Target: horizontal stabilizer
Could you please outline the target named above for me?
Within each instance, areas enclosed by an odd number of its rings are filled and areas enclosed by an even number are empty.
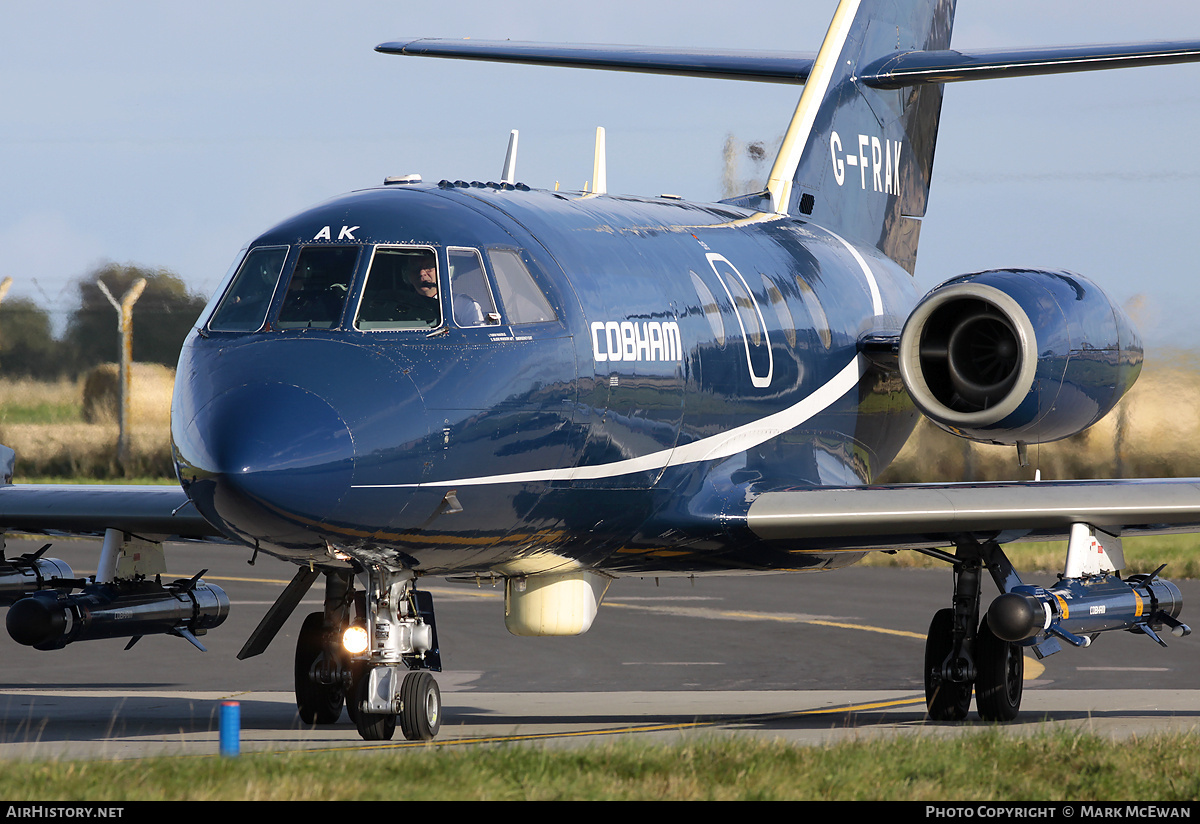
[[[903,52],[894,53],[864,68],[858,77],[861,82],[877,88],[896,88],[915,85],[1135,67],[1200,61],[1200,41],[1169,42],[965,51],[949,50]]]
[[[666,48],[642,46],[561,44],[463,39],[420,38],[383,43],[375,48],[382,53],[564,67],[600,69],[696,77],[796,84],[807,82],[816,55],[801,52]],[[883,88],[1169,64],[1200,61],[1200,40],[1106,45],[1042,47],[1017,49],[904,51],[891,53],[864,68],[857,79],[868,86]]]
[[[813,65],[814,55],[791,52],[708,50],[611,45],[583,45],[461,39],[422,38],[384,43],[376,47],[376,51],[389,54],[462,59],[550,66],[600,69],[696,77],[799,84],[805,82]]]

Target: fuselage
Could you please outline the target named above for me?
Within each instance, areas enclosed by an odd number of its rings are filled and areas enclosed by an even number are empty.
[[[917,415],[895,374],[876,370],[858,352],[862,335],[896,328],[917,298],[909,274],[865,243],[855,245],[803,219],[673,199],[583,195],[444,181],[440,184],[400,184],[351,193],[294,216],[249,243],[184,346],[177,375],[172,431],[180,479],[205,516],[233,537],[290,560],[337,564],[349,558],[432,573],[533,573],[585,565],[617,572],[677,572],[824,567],[840,563],[820,546],[766,546],[739,526],[749,502],[760,492],[785,488],[869,483],[888,464],[910,433]],[[437,299],[408,294],[421,289],[419,269],[437,281]]]

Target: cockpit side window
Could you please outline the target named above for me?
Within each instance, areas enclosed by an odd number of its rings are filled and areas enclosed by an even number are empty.
[[[505,249],[490,249],[488,252],[508,322],[513,325],[557,320],[557,316],[544,295],[533,279],[519,253]]]
[[[377,247],[371,262],[354,326],[363,331],[382,330],[429,330],[441,326],[442,313],[439,292],[438,264],[435,251],[429,248]]]
[[[251,250],[243,261],[230,286],[208,325],[210,331],[233,332],[254,332],[262,327],[288,252],[288,246],[262,247]]]
[[[339,325],[358,259],[359,246],[308,246],[301,250],[279,313],[278,329],[309,328],[333,328]]]
[[[478,250],[452,247],[446,250],[450,269],[449,276],[453,315],[456,324],[461,327],[469,327],[498,324],[500,319],[483,267],[482,259]]]

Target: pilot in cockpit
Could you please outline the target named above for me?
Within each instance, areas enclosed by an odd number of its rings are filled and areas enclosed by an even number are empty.
[[[418,255],[410,257],[406,264],[404,275],[406,281],[416,294],[416,298],[409,297],[409,316],[429,321],[431,326],[436,325],[440,315],[437,264],[435,253],[424,252]],[[456,320],[463,326],[472,326],[481,325],[484,321],[483,313],[478,302],[466,294],[456,294],[453,301]]]
[[[430,251],[411,257],[405,261],[404,278],[414,293],[410,295],[406,295],[402,301],[407,317],[428,322],[431,327],[437,325],[440,319],[440,307],[438,297],[438,280],[436,256]]]

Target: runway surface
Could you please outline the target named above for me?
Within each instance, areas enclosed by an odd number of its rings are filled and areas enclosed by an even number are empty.
[[[934,611],[951,603],[950,570],[850,569],[827,574],[614,581],[591,632],[576,638],[516,638],[504,630],[502,590],[439,580],[421,582],[434,594],[444,670],[437,678],[445,703],[440,745],[520,740],[572,745],[629,737],[671,741],[697,734],[755,734],[809,743],[872,735],[948,735],[980,727],[976,719],[958,725],[930,723],[925,719],[921,670],[925,632]],[[294,569],[265,556],[249,567],[249,551],[225,546],[171,545],[167,556],[171,574],[184,578],[207,566],[205,579],[226,589],[233,607],[225,624],[202,638],[207,654],[172,636],[147,637],[127,652],[124,640],[83,642],[58,651],[38,652],[0,636],[0,758],[137,757],[154,754],[215,755],[220,701],[240,702],[242,750],[353,749],[414,746],[405,741],[363,743],[347,717],[334,726],[308,727],[296,715],[291,689],[295,635],[306,613],[320,609],[320,587],[315,587],[265,654],[244,662],[235,655]],[[1168,640],[1168,650],[1128,633],[1106,633],[1088,650],[1069,649],[1028,666],[1022,717],[1009,728],[1023,733],[1064,727],[1123,737],[1155,731],[1194,731],[1200,722],[1200,660],[1197,636]],[[98,543],[65,540],[47,554],[69,561],[78,576],[95,570]],[[1183,581],[1184,621],[1200,597],[1200,582]],[[36,549],[41,543],[8,542],[8,556]]]

